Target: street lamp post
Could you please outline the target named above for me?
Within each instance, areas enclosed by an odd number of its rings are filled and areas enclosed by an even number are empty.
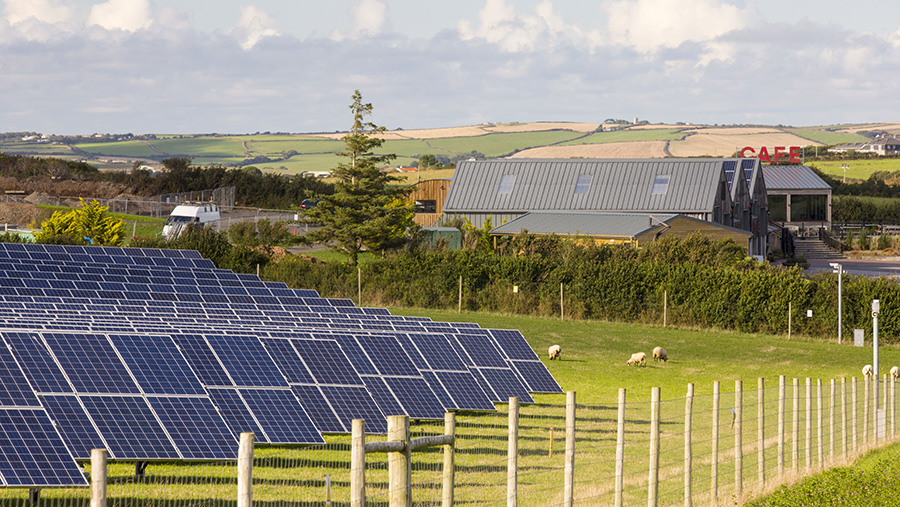
[[[842,279],[843,269],[841,264],[837,263],[830,263],[834,273],[838,274],[838,343],[841,344],[842,342]]]

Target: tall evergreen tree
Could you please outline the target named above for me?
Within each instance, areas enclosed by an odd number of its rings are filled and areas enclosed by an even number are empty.
[[[414,226],[413,217],[415,205],[404,200],[411,188],[397,184],[399,178],[379,169],[396,158],[395,154],[377,154],[373,151],[382,146],[383,142],[381,135],[386,129],[364,119],[372,113],[372,103],[364,103],[360,91],[356,90],[352,97],[353,101],[350,106],[354,119],[350,132],[342,138],[346,147],[338,156],[349,158],[349,162],[340,163],[331,173],[337,180],[334,194],[324,196],[308,213],[309,220],[321,224],[320,228],[308,234],[311,240],[318,242],[332,242],[340,250],[348,254],[349,264],[356,265],[359,252],[365,249],[369,251],[381,251],[399,246],[405,241],[407,230]]]

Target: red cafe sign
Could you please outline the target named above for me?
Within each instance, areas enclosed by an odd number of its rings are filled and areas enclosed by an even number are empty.
[[[758,154],[754,148],[750,147],[745,147],[740,150],[740,158],[752,158],[757,157],[763,162],[774,164],[785,161],[786,158],[789,163],[798,164],[802,163],[802,147],[795,146],[789,147],[776,146],[771,154],[767,147],[760,147]]]

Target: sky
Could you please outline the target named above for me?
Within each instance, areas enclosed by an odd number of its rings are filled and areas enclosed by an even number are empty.
[[[501,122],[562,121],[597,123],[609,118],[667,123],[807,125],[900,121],[900,2],[811,0],[459,0],[439,2],[399,0],[0,0],[0,132],[173,134],[283,132],[300,133],[346,131],[353,121],[348,107],[355,89],[373,106],[372,122],[390,129],[437,128]]]

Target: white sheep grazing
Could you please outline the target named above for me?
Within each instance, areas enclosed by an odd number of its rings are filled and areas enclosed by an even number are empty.
[[[895,366],[890,369],[890,374],[892,378],[900,378],[900,367]]]
[[[874,374],[872,365],[870,365],[866,364],[862,369],[862,375],[867,379]]]
[[[646,366],[646,354],[643,352],[637,352],[632,354],[631,358],[626,362],[626,365],[630,365],[634,364],[635,365]]]
[[[654,361],[660,361],[667,362],[668,358],[667,351],[661,347],[658,346],[653,349],[652,354]]]
[[[549,357],[549,360],[560,359],[561,357],[561,347],[558,345],[553,345],[549,347],[548,353]]]

